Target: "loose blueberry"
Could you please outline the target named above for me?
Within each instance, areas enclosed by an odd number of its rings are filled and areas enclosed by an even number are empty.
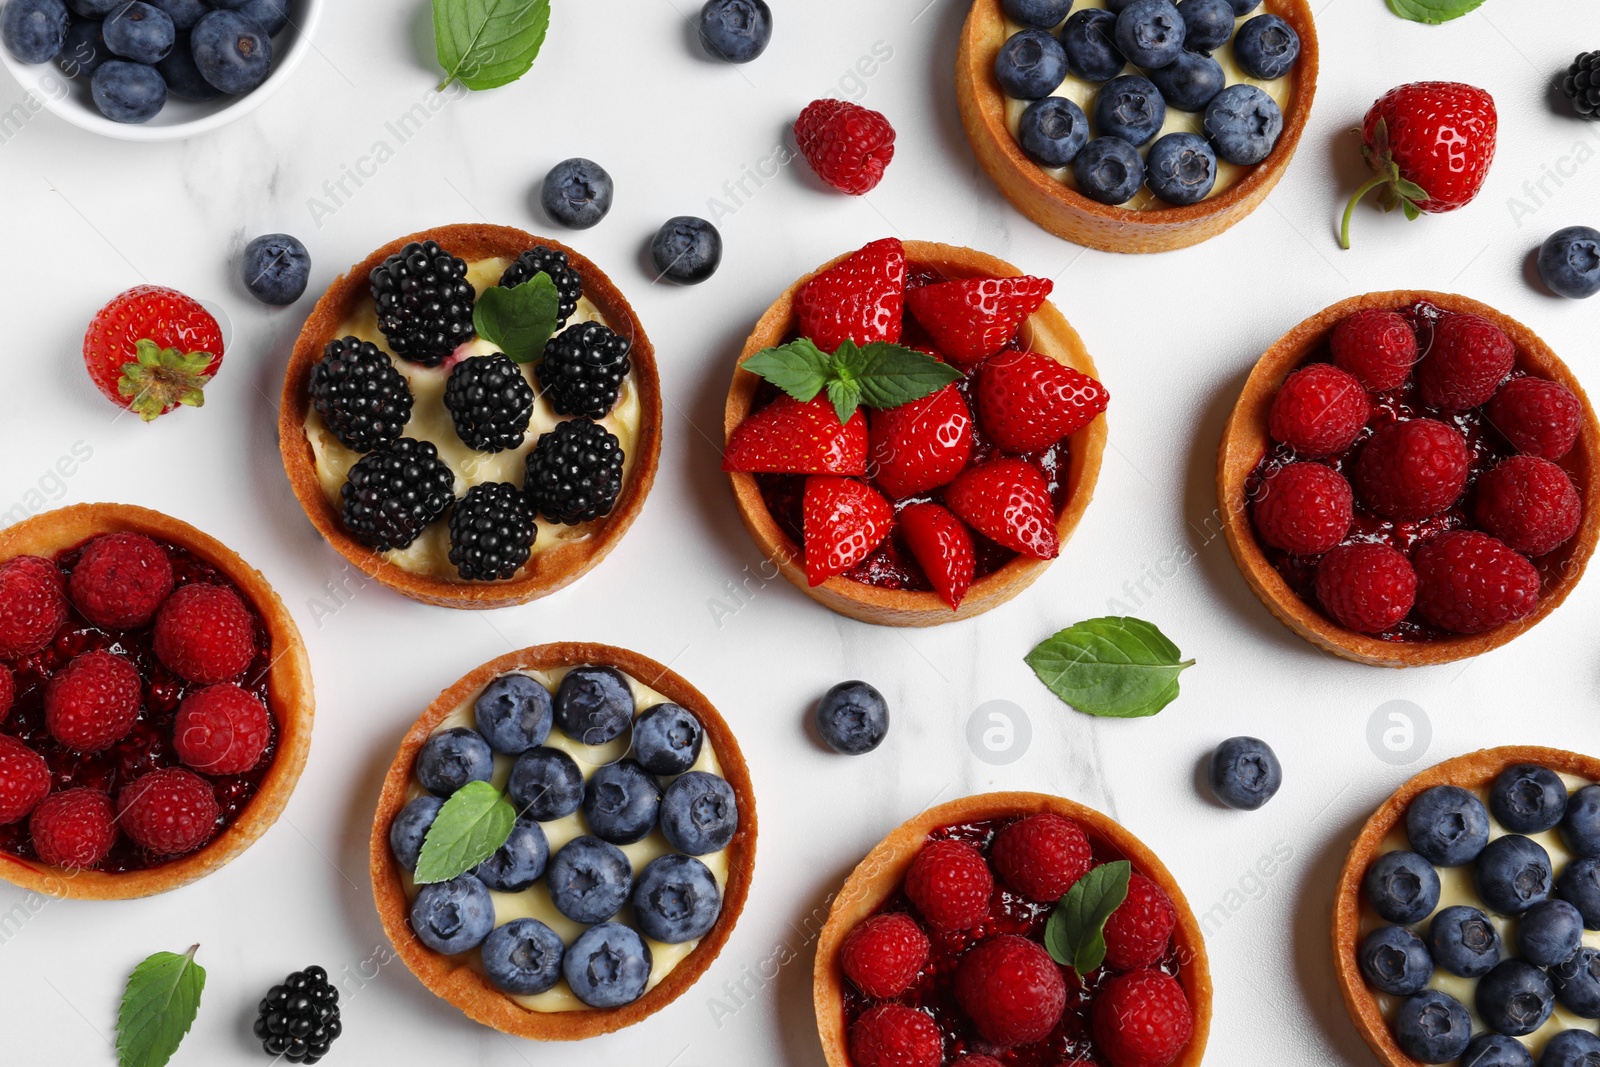
[[[1206,107],[1203,123],[1219,157],[1226,162],[1246,166],[1262,162],[1270,155],[1283,131],[1284,121],[1281,109],[1275,100],[1258,87],[1243,83],[1225,87]]]
[[[650,249],[653,263],[661,276],[680,284],[698,284],[708,279],[717,271],[722,259],[722,241],[719,231],[708,221],[694,216],[676,216],[664,223],[653,238]]]
[[[1424,1063],[1443,1064],[1459,1058],[1471,1040],[1471,1018],[1465,1007],[1454,998],[1437,990],[1425,989],[1402,1002],[1396,1010],[1391,1023],[1395,1042],[1405,1054]]]
[[[661,703],[644,712],[635,723],[633,739],[635,757],[643,768],[652,774],[663,776],[678,775],[691,769],[699,759],[704,743],[704,728],[692,713],[677,704]]]
[[[265,29],[270,36],[276,36],[289,22],[288,0],[248,0],[238,10],[242,14],[256,22]]]
[[[1551,968],[1571,958],[1581,945],[1583,930],[1582,917],[1577,908],[1565,900],[1551,899],[1530,908],[1522,917],[1517,926],[1517,942],[1521,957],[1536,966]]]
[[[549,822],[571,815],[581,807],[585,786],[582,771],[570,755],[558,749],[541,747],[522,754],[513,765],[508,784],[508,794],[519,813],[540,822]]]
[[[1145,175],[1144,162],[1134,145],[1118,137],[1104,136],[1090,141],[1073,161],[1074,177],[1080,192],[1091,199],[1110,205],[1120,205],[1133,198],[1143,184]]]
[[[102,23],[95,20],[80,20],[73,23],[67,33],[64,45],[56,58],[57,67],[69,78],[89,77],[111,56],[102,36]]]
[[[561,679],[554,701],[553,714],[555,724],[569,737],[585,745],[596,746],[608,743],[628,732],[635,714],[634,698],[627,678],[612,667],[586,666],[573,669]]]
[[[697,940],[710,931],[720,915],[722,898],[715,879],[704,863],[689,856],[668,854],[652,861],[640,875],[632,895],[633,910],[637,926],[646,937],[667,944],[681,944]]]
[[[474,707],[476,726],[494,751],[509,755],[519,755],[544,744],[550,733],[553,722],[553,700],[547,688],[531,677],[521,674],[509,674],[493,680],[476,699]]]
[[[1001,7],[1006,16],[1014,22],[1027,27],[1050,29],[1060,25],[1067,16],[1072,6],[1073,0],[1002,0]]]
[[[1475,860],[1488,843],[1489,821],[1488,811],[1476,796],[1455,786],[1437,786],[1426,791],[1413,800],[1406,813],[1406,830],[1412,849],[1436,866],[1449,867],[1462,866]]]
[[[1600,950],[1584,946],[1579,948],[1566,959],[1551,968],[1551,976],[1555,983],[1556,995],[1561,1006],[1576,1015],[1590,1019],[1600,1019]]]
[[[1565,813],[1567,798],[1566,786],[1556,774],[1546,768],[1533,765],[1519,765],[1508,768],[1499,775],[1490,787],[1489,806],[1492,814],[1508,831],[1521,834],[1541,833],[1558,825]]]
[[[1151,141],[1163,127],[1166,117],[1166,103],[1160,92],[1150,80],[1140,75],[1122,75],[1099,88],[1094,105],[1093,116],[1096,130],[1104,137],[1118,138],[1135,147]]]
[[[470,782],[491,780],[494,768],[492,750],[481,735],[469,728],[456,727],[433,734],[423,745],[416,759],[416,776],[423,787],[438,796],[448,797]]]
[[[167,85],[155,67],[114,59],[105,62],[96,71],[91,82],[91,93],[96,106],[106,118],[119,123],[135,124],[147,122],[161,111],[167,99]]]
[[[1018,141],[1026,155],[1043,166],[1060,167],[1067,166],[1087,142],[1090,134],[1088,119],[1080,107],[1074,102],[1061,97],[1052,96],[1030,103],[1019,118]]]
[[[1384,926],[1373,930],[1363,941],[1358,954],[1358,962],[1367,984],[1381,992],[1396,996],[1411,996],[1426,987],[1433,974],[1434,966],[1426,945],[1415,933],[1403,926]]]
[[[1126,59],[1117,48],[1115,41],[1116,15],[1111,11],[1098,8],[1087,8],[1070,15],[1060,32],[1060,41],[1065,52],[1069,74],[1084,80],[1099,83],[1116,77],[1126,65]]]
[[[1416,923],[1430,915],[1438,905],[1441,889],[1437,871],[1425,859],[1413,852],[1398,850],[1383,854],[1371,864],[1363,880],[1363,889],[1369,904],[1388,922],[1402,924]]]
[[[1118,16],[1115,33],[1118,48],[1127,59],[1136,66],[1146,70],[1164,66],[1175,61],[1183,50],[1186,33],[1184,22],[1177,9],[1169,0],[1133,0]]]
[[[634,759],[625,759],[598,769],[587,782],[582,809],[590,830],[601,839],[616,844],[631,844],[641,840],[653,831],[658,822],[662,796],[661,789],[653,777]]]
[[[1038,29],[1024,29],[1014,34],[1002,45],[995,59],[995,76],[1005,94],[1018,100],[1036,100],[1050,95],[1064,80],[1067,74],[1067,61],[1063,45],[1049,32]]]
[[[614,183],[610,173],[593,161],[579,156],[561,161],[546,174],[541,187],[541,204],[546,213],[554,222],[572,229],[587,229],[599,223],[611,209],[614,195]]]
[[[638,933],[629,927],[614,923],[606,923],[592,927],[583,933],[567,952],[563,964],[563,973],[574,994],[589,1007],[605,1009],[621,1007],[636,1000],[643,994],[652,970],[651,952]]]
[[[710,57],[733,63],[747,63],[760,56],[769,45],[772,33],[772,14],[765,0],[707,0],[700,14],[700,39],[703,48]]]
[[[886,737],[890,723],[887,701],[877,689],[864,681],[855,680],[840,683],[829,689],[818,703],[815,714],[815,726],[820,737],[833,751],[847,755],[860,755],[875,750]]]
[[[1588,785],[1571,794],[1561,826],[1561,837],[1566,846],[1579,858],[1600,858],[1600,786]]]
[[[408,871],[414,871],[419,861],[422,848],[427,834],[443,805],[443,799],[423,794],[408,802],[391,824],[389,838],[391,849],[397,861]]]
[[[203,15],[212,9],[204,0],[146,0],[150,5],[164,11],[171,19],[177,32],[181,34],[190,31]]]
[[[239,12],[218,9],[206,14],[195,26],[191,34],[191,44],[196,62],[206,80],[223,92],[233,94],[245,93],[259,86],[270,73],[273,52],[271,39],[259,25]]]
[[[0,11],[0,39],[19,62],[31,64],[44,63],[56,58],[64,48],[71,19],[63,0],[9,0]]]
[[[591,836],[581,836],[571,841],[558,851],[547,866],[546,879],[553,903],[562,914],[575,922],[590,924],[605,922],[614,916],[628,900],[633,884],[633,873],[627,856],[618,847]]]
[[[1219,63],[1208,54],[1184,50],[1173,63],[1148,71],[1149,80],[1156,85],[1169,106],[1178,110],[1193,113],[1203,112],[1207,106],[1226,85],[1226,77]]]
[[[674,848],[691,856],[707,855],[726,848],[737,832],[739,821],[737,801],[733,790],[723,778],[704,772],[692,771],[675,779],[667,789],[661,805],[660,820],[663,833]]]
[[[494,928],[494,905],[488,889],[475,877],[469,874],[447,882],[423,885],[412,904],[410,915],[412,929],[425,946],[438,953],[452,955],[478,948]]]
[[[519,818],[505,844],[475,869],[472,873],[491,890],[510,893],[521,892],[532,886],[545,872],[549,857],[549,845],[543,829],[534,821],[524,818]]]
[[[176,40],[176,31],[172,20],[166,12],[140,0],[130,0],[107,16],[103,23],[102,32],[108,48],[115,54],[134,62],[153,65],[165,57],[172,49]]]
[[[1574,905],[1580,913],[1585,929],[1600,930],[1600,859],[1577,859],[1566,867],[1556,885],[1556,896]]]
[[[190,101],[205,102],[219,98],[223,94],[208,82],[201,73],[195,61],[189,35],[181,34],[172,52],[156,66],[167,83],[170,94]]]
[[[1478,978],[1492,970],[1504,957],[1501,937],[1489,918],[1477,908],[1458,905],[1442,909],[1433,919],[1428,929],[1428,942],[1434,962],[1446,971],[1464,978]]]
[[[1479,1014],[1490,1028],[1505,1035],[1516,1037],[1531,1034],[1548,1020],[1555,1007],[1555,989],[1548,973],[1517,958],[1502,962],[1481,979],[1476,987],[1475,1002]]]
[[[306,291],[311,265],[309,253],[301,241],[288,234],[277,233],[258,236],[247,245],[241,260],[241,278],[253,296],[267,305],[286,306],[295,302]]]
[[[1478,858],[1475,869],[1475,884],[1479,895],[1489,907],[1503,915],[1516,916],[1549,898],[1552,889],[1553,877],[1550,859],[1543,847],[1529,838],[1518,835],[1508,835],[1499,838],[1489,844]],[[1582,912],[1584,907],[1577,901],[1573,901]]]
[[[1291,70],[1299,57],[1301,44],[1297,33],[1291,25],[1277,15],[1263,14],[1250,19],[1240,27],[1234,37],[1233,52],[1236,61],[1245,72],[1258,79],[1269,80],[1281,77]]]
[[[1264,741],[1251,737],[1235,737],[1221,743],[1213,753],[1210,763],[1210,786],[1218,800],[1229,807],[1241,810],[1258,810],[1273,798],[1281,787],[1283,778],[1281,764],[1272,749]]]
[[[1513,1038],[1498,1034],[1484,1033],[1474,1038],[1462,1056],[1462,1062],[1470,1067],[1535,1067],[1535,1061],[1530,1051],[1520,1042]]]
[[[1234,33],[1236,17],[1230,0],[1178,0],[1177,9],[1185,25],[1185,48],[1194,51],[1209,52],[1227,43]]]
[[[531,918],[519,918],[495,929],[483,943],[481,958],[487,975],[497,988],[511,995],[534,995],[548,991],[560,981],[565,947],[560,937],[543,923]]]
[[[1589,1032],[1580,1030],[1566,1030],[1557,1034],[1547,1043],[1539,1061],[1539,1067],[1596,1067],[1600,1062],[1600,1038]]]
[[[1214,187],[1217,175],[1217,157],[1211,145],[1200,135],[1184,132],[1175,132],[1159,138],[1149,151],[1146,162],[1146,179],[1152,191],[1163,201],[1179,206],[1197,203],[1207,197]]]
[[[1557,231],[1544,241],[1538,256],[1538,268],[1542,280],[1553,293],[1567,298],[1584,299],[1600,293],[1600,230],[1585,226],[1570,226]]]

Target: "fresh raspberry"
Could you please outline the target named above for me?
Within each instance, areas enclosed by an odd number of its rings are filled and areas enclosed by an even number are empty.
[[[1572,390],[1557,382],[1531,377],[1522,377],[1508,382],[1493,396],[1486,409],[1487,420],[1520,452],[1554,460],[1566,455],[1575,444],[1582,422],[1582,405]]]
[[[1253,505],[1254,523],[1263,540],[1274,547],[1298,556],[1314,556],[1327,552],[1344,539],[1353,521],[1353,493],[1344,475],[1320,463],[1298,462],[1280,468],[1263,481],[1261,494]]]
[[[209,775],[241,774],[256,767],[265,751],[271,736],[271,717],[267,708],[258,698],[233,684],[220,684],[195,691],[185,697],[174,721],[173,738],[180,759],[191,768]]]
[[[1073,821],[1051,813],[1040,813],[1018,820],[1001,831],[994,841],[990,858],[995,870],[1008,887],[1031,900],[1044,903],[1059,900],[1093,867],[1092,847],[1084,831]]]
[[[169,598],[157,616],[154,634],[154,649],[159,660],[175,673],[188,681],[207,684],[231,680],[241,674],[250,664],[255,654],[255,637],[253,621],[242,601],[232,590],[222,586],[201,583],[181,587]]]
[[[40,860],[51,866],[74,869],[92,868],[102,861],[115,843],[117,831],[112,803],[105,792],[91,788],[74,788],[48,797],[36,807],[31,816],[29,828],[34,848]]]
[[[849,1035],[850,1057],[853,1067],[939,1067],[942,1061],[942,1041],[937,1026],[929,1016],[904,1006],[890,1003],[878,1006],[862,1014],[852,1026]]]
[[[800,151],[815,172],[827,184],[850,195],[864,195],[880,183],[895,151],[895,130],[884,115],[848,101],[826,98],[813,102],[804,109],[794,125],[796,141]]]
[[[44,694],[45,721],[50,734],[63,745],[79,752],[97,752],[103,750],[130,734],[139,713],[142,695],[142,683],[138,669],[127,659],[109,651],[95,650],[78,656],[50,680]]]
[[[211,787],[196,774],[181,768],[164,768],[144,775],[123,788],[118,798],[119,820],[122,828],[134,842],[155,855],[165,857],[187,854],[197,849],[212,836],[220,810]]]
[[[0,735],[0,825],[10,825],[26,817],[51,791],[51,778],[48,765],[44,757],[17,739],[8,735]]]
[[[825,353],[832,354],[848,340],[862,347],[878,341],[897,342],[901,340],[904,314],[906,261],[902,242],[894,237],[872,242],[804,284],[794,298],[794,311],[800,335],[809,339]]]
[[[905,991],[917,977],[928,958],[930,943],[927,936],[910,916],[902,913],[890,913],[870,917],[854,928],[844,941],[840,951],[841,965],[846,976],[866,995],[875,999],[890,999]]]
[[[1469,450],[1461,432],[1439,421],[1421,418],[1390,424],[1377,430],[1357,458],[1352,481],[1362,502],[1380,516],[1400,521],[1416,521],[1441,513],[1456,503],[1464,489],[1468,472]]]
[[[32,654],[47,646],[67,620],[68,607],[59,570],[48,561],[32,556],[17,556],[0,565],[0,658],[15,659]]]
[[[1498,539],[1477,531],[1458,530],[1440,535],[1419,547],[1412,556],[1418,580],[1416,611],[1426,621],[1440,629],[1461,634],[1480,633],[1531,614],[1539,606],[1540,576],[1531,563]]]
[[[1143,970],[1119,976],[1102,989],[1093,1004],[1093,1032],[1096,1044],[1111,1067],[1169,1067],[1189,1042],[1193,1029],[1192,1011],[1182,987],[1175,979],[1159,971]]]
[[[1107,965],[1117,971],[1130,971],[1152,966],[1160,960],[1169,946],[1177,917],[1175,908],[1165,892],[1155,883],[1143,875],[1133,874],[1130,878],[1127,896],[1123,903],[1109,918],[1104,929]]]
[[[1582,503],[1571,479],[1563,469],[1552,461],[1534,456],[1521,455],[1508,458],[1480,477],[1477,483],[1474,514],[1480,527],[1518,552],[1535,557],[1545,555],[1575,535],[1581,520]]]
[[[1396,389],[1407,381],[1419,356],[1416,336],[1406,319],[1393,310],[1373,308],[1358,311],[1339,322],[1332,332],[1330,343],[1334,365],[1354,375],[1369,391],[1380,392]]]
[[[1431,346],[1418,365],[1416,374],[1419,396],[1426,405],[1445,412],[1459,412],[1487,403],[1512,371],[1515,363],[1515,346],[1503,331],[1483,317],[1465,313],[1445,313],[1434,326]]]
[[[927,845],[911,864],[905,880],[905,892],[930,926],[940,932],[972,929],[987,916],[994,887],[993,876],[981,853],[971,845],[951,840],[940,840]]]
[[[1317,596],[1325,611],[1340,625],[1360,633],[1380,634],[1397,625],[1410,613],[1416,597],[1417,577],[1410,561],[1399,551],[1387,545],[1371,543],[1354,543],[1337,547],[1325,555],[1318,564],[1315,582]]]
[[[1330,455],[1344,450],[1354,443],[1369,418],[1370,408],[1365,388],[1353,375],[1330,364],[1311,364],[1289,375],[1274,398],[1269,411],[1269,432],[1274,439],[1290,446],[1302,456],[1315,457]]]
[[[991,939],[966,952],[959,963],[955,980],[955,997],[984,1039],[1005,1049],[1042,1040],[1058,1025],[1065,1007],[1066,985],[1059,968],[1039,943],[1009,933]]]
[[[3,664],[0,664],[0,723],[5,720],[14,702],[15,692],[14,678],[10,669]]]
[[[135,533],[115,533],[96,538],[85,548],[71,575],[68,588],[73,604],[93,624],[111,630],[133,629],[147,625],[173,590],[173,571],[167,552],[149,537]]]

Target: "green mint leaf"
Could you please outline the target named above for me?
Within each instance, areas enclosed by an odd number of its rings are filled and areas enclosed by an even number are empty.
[[[807,338],[801,338],[788,344],[763,350],[754,354],[741,364],[744,369],[759,376],[796,400],[805,403],[815,398],[825,387],[830,377],[831,359]]]
[[[877,342],[861,347],[846,339],[830,357],[809,339],[802,338],[788,344],[756,353],[741,365],[766,380],[795,399],[806,403],[825,390],[841,422],[847,422],[861,404],[880,409],[896,407],[922,398],[963,377],[962,372],[920,351],[891,343]]]
[[[1178,676],[1195,662],[1182,659],[1179,649],[1152,624],[1134,618],[1108,617],[1085,621],[1055,634],[1031,651],[1025,660],[1042,682],[1063,701],[1082,712],[1100,717],[1135,718],[1156,715],[1179,695]]]
[[[433,0],[433,17],[437,58],[445,73],[438,87],[441,92],[457,79],[470,90],[492,89],[517,80],[529,71],[544,42],[550,21],[550,0]]]
[[[466,873],[491,856],[506,843],[515,825],[516,811],[510,802],[491,784],[480,781],[466,784],[446,801],[426,835],[414,879],[417,885],[448,881]]]
[[[847,423],[853,416],[860,405],[862,397],[861,390],[854,382],[838,379],[830,380],[827,386],[828,398],[834,407],[841,424]]]
[[[559,314],[559,291],[547,273],[540,272],[526,282],[511,288],[496,286],[488,288],[479,297],[473,312],[475,330],[479,336],[496,345],[515,362],[528,363],[540,358],[556,327]]]
[[[925,353],[906,347],[885,342],[875,342],[862,349],[863,364],[855,373],[865,405],[879,409],[893,408],[923,398],[964,377],[959,370]]]
[[[1396,14],[1409,20],[1429,24],[1439,24],[1464,16],[1479,7],[1485,0],[1388,0],[1390,9]]]
[[[846,339],[834,353],[831,363],[831,373],[833,377],[845,382],[854,383],[867,368],[868,358],[864,350],[857,346],[853,341]]]
[[[165,1067],[189,1030],[197,1014],[206,978],[205,970],[193,960],[199,946],[195,945],[183,954],[164,952],[153,954],[137,966],[128,979],[118,1014],[116,1045],[119,1067]]]
[[[1047,923],[1044,938],[1045,948],[1058,964],[1072,967],[1081,979],[1103,965],[1107,949],[1104,938],[1104,929],[1108,920],[1126,899],[1131,877],[1131,864],[1126,860],[1109,863],[1092,869],[1063,897]]]

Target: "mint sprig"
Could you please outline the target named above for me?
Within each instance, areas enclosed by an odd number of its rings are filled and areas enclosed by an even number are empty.
[[[1479,7],[1485,0],[1388,0],[1389,7],[1396,14],[1409,20],[1429,24],[1439,24],[1464,16]]]
[[[556,327],[559,317],[559,291],[547,273],[541,272],[516,287],[492,286],[479,296],[473,312],[474,325],[477,335],[498,346],[504,354],[517,363],[528,363],[540,358]]]
[[[516,81],[530,70],[544,42],[550,22],[550,0],[433,0],[433,17],[437,59],[445,73],[437,89],[442,92],[457,80],[471,90],[491,89]]]
[[[1059,965],[1072,967],[1081,979],[1104,964],[1107,951],[1104,935],[1104,927],[1111,916],[1125,901],[1131,878],[1131,864],[1125,860],[1105,864],[1089,871],[1063,897],[1047,923],[1044,936],[1044,947]]]
[[[510,802],[490,783],[480,781],[467,784],[451,796],[443,805],[425,837],[414,879],[417,885],[449,881],[473,869],[505,845],[515,825],[516,811]]]
[[[1099,717],[1136,718],[1156,715],[1179,695],[1179,675],[1195,663],[1182,658],[1181,652],[1156,626],[1135,618],[1108,617],[1085,621],[1061,631],[1039,644],[1025,659],[1043,683],[1063,701],[1082,712]]]
[[[830,356],[808,338],[801,338],[787,344],[762,350],[743,362],[743,368],[763,378],[799,402],[809,402],[825,390],[842,424],[848,421],[861,405],[886,410],[921,399],[964,377],[960,371],[921,351],[884,341],[858,346],[848,339]]]
[[[165,1067],[190,1029],[197,1014],[206,978],[206,972],[194,959],[199,946],[195,944],[184,954],[165,952],[153,954],[136,967],[128,979],[118,1014],[116,1045],[119,1067]]]

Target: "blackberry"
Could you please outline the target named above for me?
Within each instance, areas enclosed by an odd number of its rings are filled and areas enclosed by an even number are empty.
[[[510,580],[529,558],[536,536],[535,513],[522,491],[508,483],[485,483],[473,487],[455,506],[449,521],[451,545],[449,557],[462,579],[472,581]]]
[[[624,456],[619,440],[601,425],[586,419],[578,418],[560,423],[551,431],[542,435],[526,460],[525,492],[531,504],[550,522],[574,525],[609,514],[621,490]]]
[[[536,397],[520,367],[506,356],[498,354],[471,357],[456,365],[450,373],[443,400],[461,440],[475,450],[493,453],[520,447],[526,434]]]
[[[1561,82],[1563,90],[1580,116],[1593,120],[1600,119],[1600,50],[1578,54]]]
[[[313,366],[309,380],[313,406],[328,427],[345,447],[357,452],[366,452],[400,437],[413,409],[413,397],[405,380],[388,356],[373,344],[352,336],[329,342],[322,360]]]
[[[629,357],[631,342],[599,322],[586,322],[572,326],[548,342],[536,371],[543,394],[549,399],[558,414],[598,418],[604,417],[616,404],[621,386],[631,367]]]
[[[442,516],[454,499],[454,477],[432,443],[403,437],[365,455],[350,471],[342,492],[344,525],[358,540],[379,551],[404,548],[412,544],[427,526]]]
[[[424,366],[437,366],[459,346],[476,336],[473,323],[474,287],[466,280],[467,264],[441,248],[435,241],[413,242],[372,270],[369,287],[377,309],[378,324],[395,355]]]
[[[511,288],[525,283],[541,272],[547,274],[555,285],[559,295],[557,330],[561,329],[575,312],[579,301],[584,295],[582,280],[570,266],[566,253],[541,245],[522,253],[504,272],[499,283],[501,287]]]
[[[259,1004],[259,1014],[252,1029],[268,1056],[280,1057],[291,1064],[315,1064],[328,1054],[332,1044],[342,1032],[337,990],[322,967],[313,966],[289,974],[283,983],[273,986]]]

